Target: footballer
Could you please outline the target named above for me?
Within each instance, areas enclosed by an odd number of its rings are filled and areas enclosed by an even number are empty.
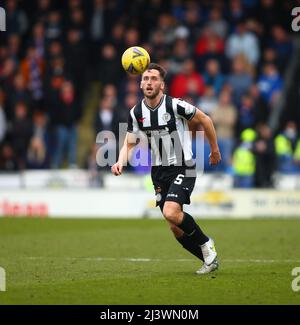
[[[137,143],[137,136],[140,132],[146,138],[151,149],[151,176],[156,196],[156,205],[160,207],[161,211],[176,239],[183,247],[198,258],[204,262],[196,274],[204,274],[214,271],[218,268],[217,254],[213,240],[204,233],[191,215],[183,210],[183,204],[190,204],[190,197],[193,190],[196,178],[196,167],[192,157],[191,138],[184,135],[189,129],[187,121],[193,121],[202,125],[206,136],[209,142],[211,151],[209,156],[210,164],[215,165],[222,159],[217,142],[216,132],[211,119],[199,109],[183,100],[171,97],[164,93],[166,70],[158,64],[150,63],[142,75],[140,86],[144,95],[143,99],[132,108],[129,115],[127,133],[117,161],[111,168],[113,174],[117,176],[121,175],[124,167],[127,163],[134,147]]]

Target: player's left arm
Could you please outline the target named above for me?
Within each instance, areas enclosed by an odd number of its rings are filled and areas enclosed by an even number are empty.
[[[219,162],[221,161],[221,155],[217,141],[217,137],[215,129],[212,121],[210,117],[204,113],[199,109],[196,109],[196,111],[192,119],[191,119],[193,122],[200,123],[203,127],[207,138],[209,142],[211,151],[209,156],[210,164],[215,165]]]

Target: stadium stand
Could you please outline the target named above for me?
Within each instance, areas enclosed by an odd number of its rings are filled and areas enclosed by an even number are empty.
[[[136,0],[52,1],[46,0],[26,1],[8,0],[3,2],[7,17],[7,32],[1,32],[0,47],[0,168],[2,181],[10,173],[27,172],[31,170],[49,170],[78,168],[87,170],[87,175],[96,175],[92,186],[104,186],[103,178],[108,169],[96,167],[96,133],[107,129],[118,134],[118,122],[126,122],[129,110],[141,95],[139,88],[139,77],[127,76],[121,67],[120,58],[123,51],[129,46],[140,45],[148,50],[153,61],[164,65],[169,72],[167,81],[170,94],[192,102],[211,116],[215,123],[223,156],[223,162],[216,170],[205,164],[205,171],[217,175],[223,174],[232,179],[231,186],[256,187],[287,187],[288,176],[300,173],[300,142],[299,89],[300,49],[298,35],[292,32],[290,11],[298,2],[293,0],[283,1],[268,0],[256,1],[236,0],[224,1]],[[243,140],[244,130],[252,130],[257,135],[250,141]],[[246,171],[238,167],[246,160],[249,167]],[[144,172],[130,167],[131,174]]]

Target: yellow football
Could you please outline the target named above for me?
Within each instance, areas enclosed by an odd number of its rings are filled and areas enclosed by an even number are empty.
[[[132,74],[140,74],[144,72],[148,66],[150,62],[150,58],[149,54],[144,48],[136,46],[135,46],[128,48],[123,54],[121,59],[122,65],[125,71]]]

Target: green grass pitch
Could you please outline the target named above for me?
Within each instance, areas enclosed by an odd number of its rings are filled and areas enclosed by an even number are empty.
[[[202,265],[198,260],[181,248],[169,231],[165,221],[144,219],[136,220],[119,220],[99,219],[95,220],[57,219],[28,219],[0,218],[0,266],[6,269],[6,292],[0,292],[0,304],[122,304],[126,305],[135,304],[201,305],[205,304],[300,304],[300,292],[293,292],[291,285],[293,278],[291,274],[292,268],[300,266],[300,219],[196,220],[204,231],[215,239],[221,268],[216,272],[202,276],[193,273]]]

